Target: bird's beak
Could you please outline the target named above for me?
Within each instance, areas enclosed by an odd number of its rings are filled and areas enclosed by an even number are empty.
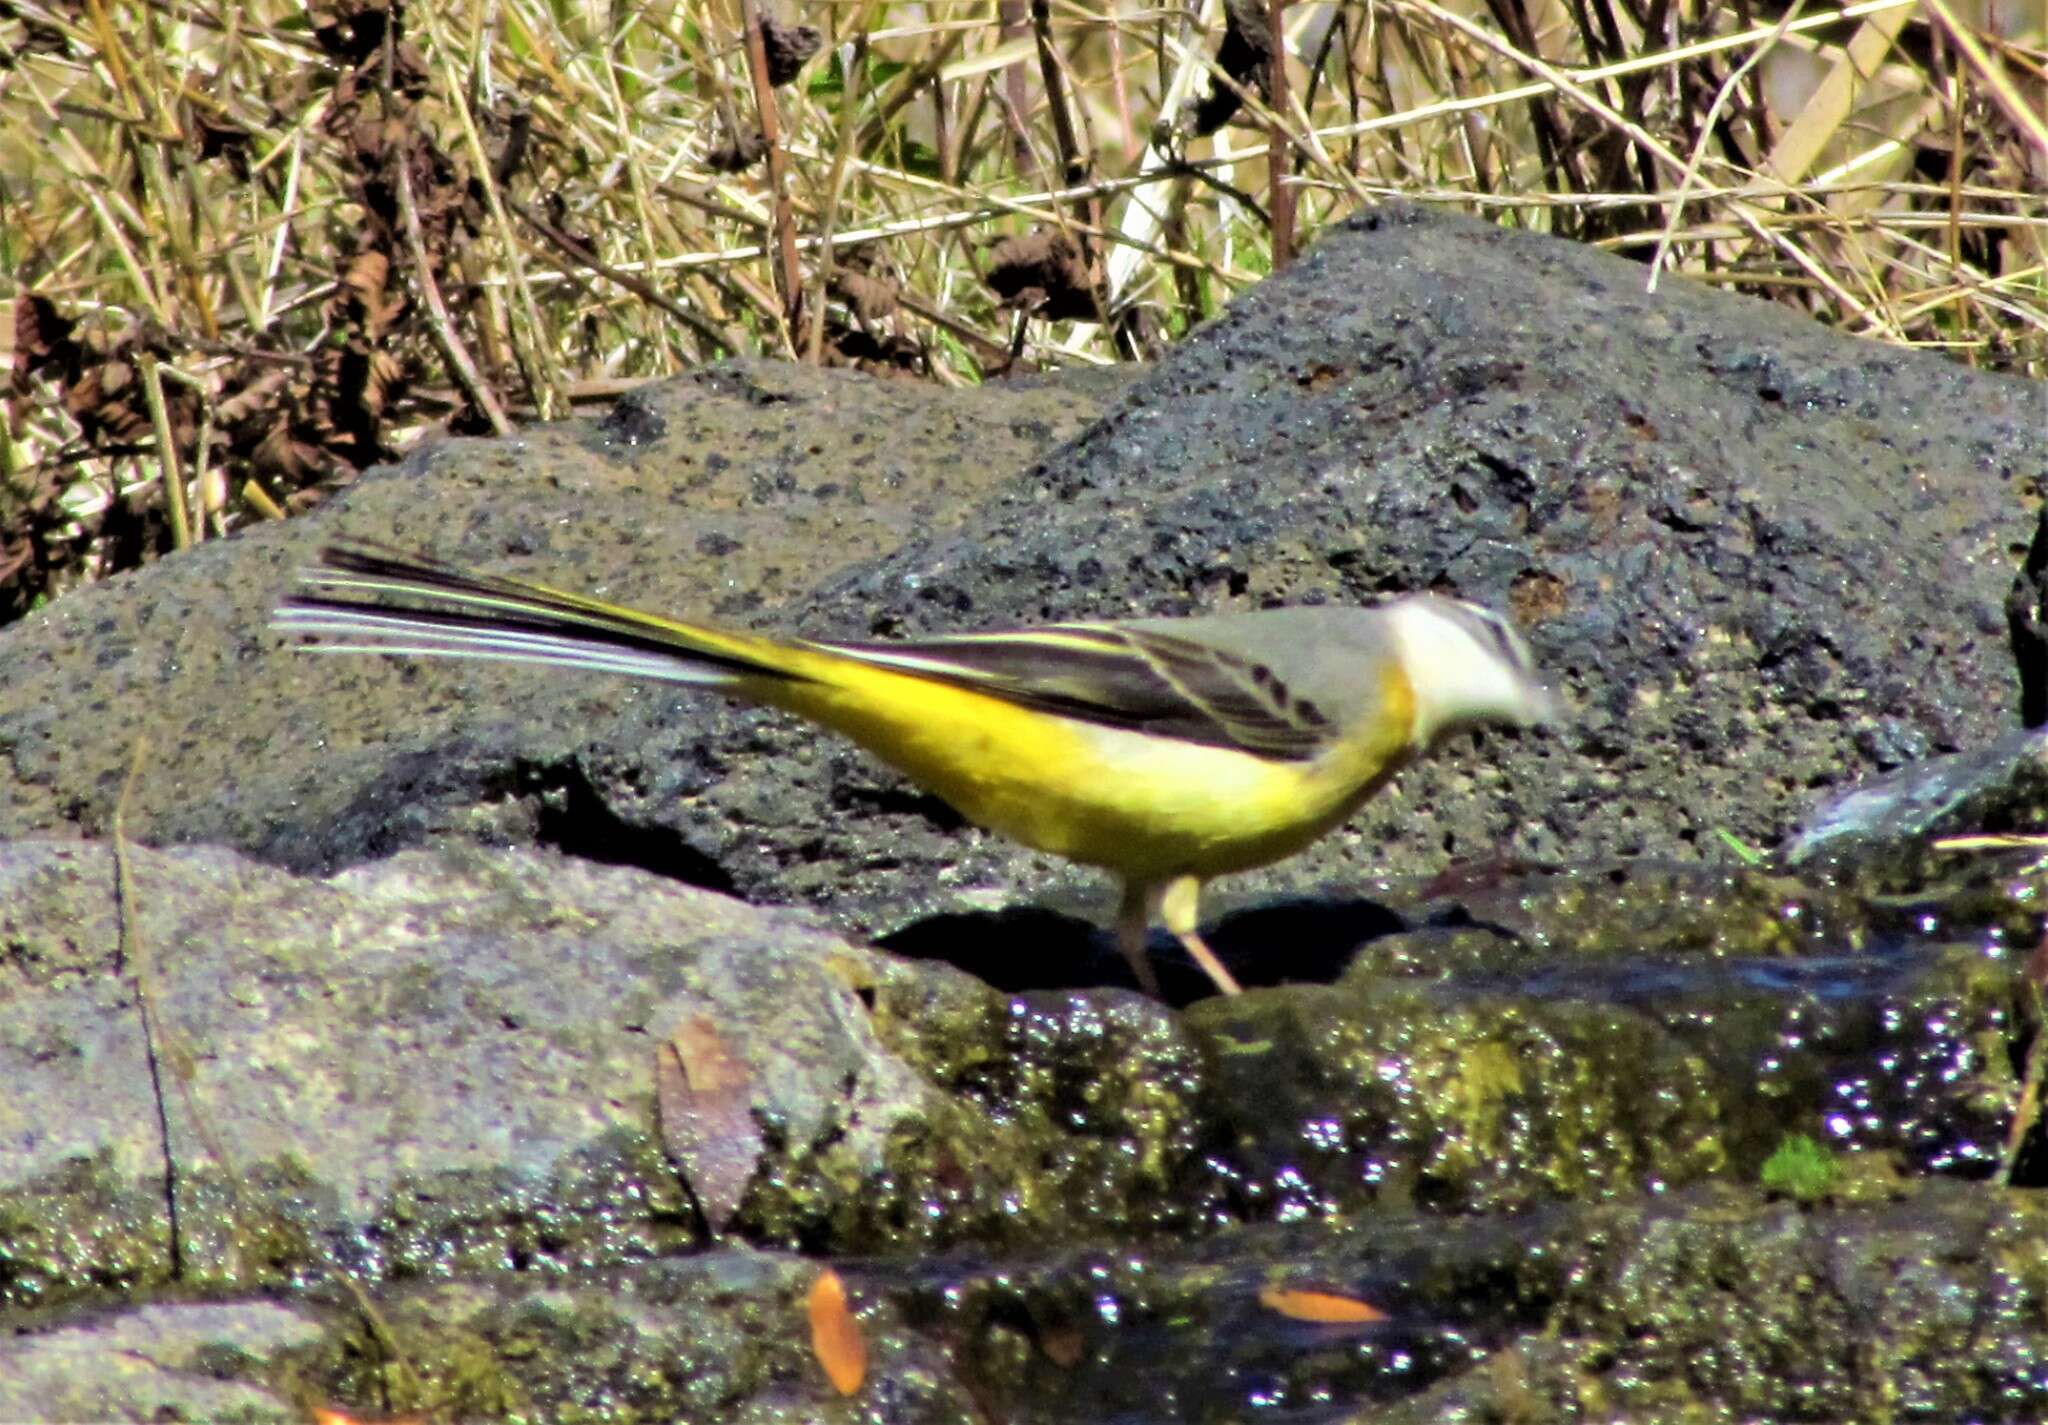
[[[1531,687],[1530,705],[1522,720],[1522,725],[1526,727],[1556,727],[1568,720],[1570,710],[1560,694],[1547,686],[1538,684]]]

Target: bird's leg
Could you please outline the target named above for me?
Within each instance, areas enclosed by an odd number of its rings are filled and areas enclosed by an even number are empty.
[[[1224,995],[1236,995],[1242,992],[1239,984],[1201,938],[1198,932],[1198,909],[1200,881],[1192,875],[1184,875],[1167,884],[1159,900],[1161,914],[1167,928],[1181,943]]]
[[[1129,964],[1142,990],[1156,1000],[1163,996],[1147,950],[1147,943],[1153,900],[1152,888],[1135,882],[1125,884],[1116,925],[1117,946]]]

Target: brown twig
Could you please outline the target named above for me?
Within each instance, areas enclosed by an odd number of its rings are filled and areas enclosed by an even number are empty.
[[[394,146],[392,154],[392,175],[401,210],[409,252],[421,294],[429,312],[429,333],[453,376],[499,436],[509,436],[516,430],[462,343],[435,282],[408,173],[407,153],[404,144]]]
[[[546,220],[528,204],[508,198],[507,206],[547,241],[575,261],[660,309],[691,330],[713,348],[731,351],[736,349],[731,339],[702,317],[677,303],[636,275],[607,263],[594,251],[574,237]]]
[[[1085,180],[1086,172],[1056,53],[1052,42],[1050,0],[1031,0],[1030,13],[1047,105],[1062,166],[1062,182],[1070,187]]]
[[[1268,0],[1269,56],[1268,101],[1273,117],[1268,126],[1269,152],[1269,205],[1272,245],[1272,269],[1277,272],[1290,263],[1294,254],[1294,221],[1295,193],[1287,181],[1291,167],[1291,142],[1285,124],[1288,94],[1286,66],[1285,0]]]
[[[774,221],[780,257],[779,272],[785,334],[791,353],[795,354],[800,329],[803,289],[792,210],[788,194],[785,153],[782,144],[778,107],[770,80],[761,13],[755,0],[740,0],[748,59],[766,153]]]
[[[849,159],[852,153],[863,80],[867,66],[869,9],[865,5],[854,21],[855,34],[851,62],[845,65],[840,100],[841,120],[825,188],[825,207],[821,216],[808,324],[803,344],[804,358],[815,364],[822,360],[827,293],[836,264],[836,251],[830,239],[837,226]]]
[[[172,1281],[182,1280],[185,1270],[179,1202],[180,1170],[173,1144],[162,1072],[161,1027],[158,1022],[153,971],[146,944],[135,928],[136,898],[127,848],[126,821],[131,794],[147,755],[147,737],[137,737],[112,816],[112,829],[119,970],[133,978],[145,1060],[155,1106],[163,1165],[163,1181],[169,1239],[169,1274]]]
[[[1049,113],[1062,166],[1062,184],[1075,188],[1084,184],[1091,164],[1082,149],[1067,94],[1060,58],[1054,46],[1051,25],[1050,0],[1031,0],[1032,26]],[[1078,237],[1083,264],[1089,278],[1091,296],[1098,311],[1097,322],[1106,321],[1099,244],[1094,236],[1102,227],[1101,203],[1091,195],[1079,201]]]
[[[1030,140],[1028,125],[1028,99],[1024,67],[1021,60],[1004,67],[999,101],[1012,136],[1015,167],[1019,173],[1045,186],[1052,186],[1049,176],[1044,173]],[[1005,45],[1027,34],[1028,0],[998,0],[999,42]]]

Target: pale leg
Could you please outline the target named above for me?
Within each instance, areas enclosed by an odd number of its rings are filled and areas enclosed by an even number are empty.
[[[1182,876],[1167,884],[1159,900],[1160,911],[1167,929],[1175,936],[1224,995],[1236,995],[1242,992],[1239,985],[1198,934],[1200,881],[1192,876]]]
[[[1142,990],[1155,999],[1161,998],[1161,990],[1147,950],[1147,942],[1153,897],[1152,888],[1138,883],[1127,883],[1124,888],[1116,926],[1117,946],[1128,962]]]

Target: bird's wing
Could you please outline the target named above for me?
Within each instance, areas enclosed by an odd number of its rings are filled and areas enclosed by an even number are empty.
[[[1324,751],[1341,733],[1325,710],[1293,693],[1265,663],[1199,641],[1153,630],[1108,623],[1055,625],[1028,631],[958,635],[889,643],[821,643],[813,646],[865,662],[976,690],[1021,705],[1093,723],[1234,749],[1277,760],[1309,760]]]

